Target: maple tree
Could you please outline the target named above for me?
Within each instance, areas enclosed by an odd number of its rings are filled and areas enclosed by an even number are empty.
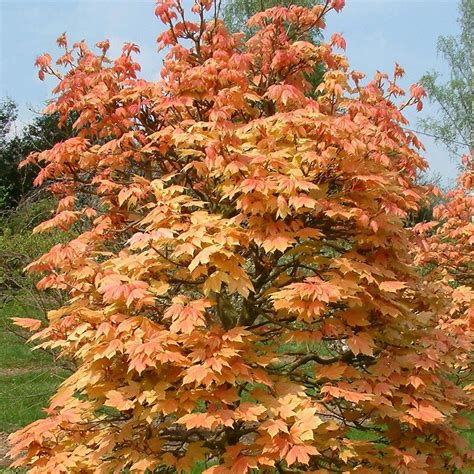
[[[469,391],[474,390],[470,368],[472,364],[472,353],[471,338],[474,321],[474,284],[473,273],[474,252],[473,248],[474,240],[474,163],[471,154],[462,157],[462,171],[458,178],[458,186],[443,196],[444,201],[434,208],[435,221],[420,223],[414,226],[414,232],[422,237],[416,256],[415,262],[423,269],[425,277],[438,286],[440,295],[452,302],[445,313],[440,317],[439,327],[444,333],[455,334],[460,344],[457,349],[459,353],[453,368],[453,373],[459,384]]]
[[[404,225],[407,215],[423,206],[429,191],[415,181],[427,164],[418,152],[421,142],[405,128],[404,107],[422,107],[423,89],[414,84],[407,100],[399,104],[401,67],[397,65],[393,77],[380,73],[366,84],[337,49],[346,45],[340,34],[317,46],[306,41],[310,28],[323,28],[326,13],[343,8],[344,0],[333,0],[310,8],[277,6],[255,15],[248,23],[256,32],[249,40],[227,31],[212,0],[198,0],[188,13],[177,0],[158,1],[155,14],[169,27],[157,40],[168,51],[159,82],[138,78],[137,45],[127,43],[114,61],[107,56],[108,41],[98,43],[96,54],[82,41],[70,47],[64,34],[57,40],[64,52],[55,67],[49,54],[37,59],[41,78],[52,73],[59,81],[48,109],[65,120],[75,114],[75,136],[25,160],[42,166],[35,183],[47,183],[59,200],[56,215],[38,226],[36,232],[75,226],[83,232],[66,244],[58,244],[28,268],[45,274],[38,287],[59,289],[69,294],[68,304],[49,313],[49,326],[43,327],[34,319],[18,319],[17,324],[35,331],[32,339],[74,361],[77,369],[59,388],[47,410],[47,416],[12,435],[14,466],[27,466],[31,472],[188,472],[201,461],[207,474],[259,472],[389,472],[412,473],[466,472],[473,458],[458,429],[466,425],[463,413],[473,407],[468,386],[452,376],[457,373],[467,380],[471,342],[466,316],[469,295],[467,285],[453,303],[451,279],[419,271],[437,250],[432,224],[411,229]],[[313,95],[305,75],[320,63],[327,72]],[[451,241],[459,221],[437,223],[439,239]],[[439,272],[450,272],[440,260]]]

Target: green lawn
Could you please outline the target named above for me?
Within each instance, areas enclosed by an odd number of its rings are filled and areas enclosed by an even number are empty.
[[[56,364],[52,355],[40,350],[32,351],[32,344],[26,344],[25,338],[27,334],[12,324],[10,320],[11,317],[35,317],[31,312],[31,308],[24,304],[21,299],[14,299],[0,305],[0,433],[10,433],[45,415],[43,409],[59,384],[65,377],[65,371]],[[12,471],[4,466],[5,462],[0,454],[0,473],[11,473],[20,471]],[[6,450],[4,446],[0,448],[0,453]]]
[[[34,421],[43,416],[43,409],[47,404],[48,400],[51,396],[62,379],[60,371],[46,367],[41,369],[37,369],[15,375],[0,375],[0,430],[4,432],[11,432]]]
[[[32,344],[26,344],[24,337],[28,335],[12,324],[10,320],[11,317],[32,317],[31,309],[14,299],[0,307],[0,432],[11,432],[40,417],[42,413],[42,409],[45,405],[64,375],[54,362],[54,358],[49,354],[41,350],[32,351]],[[17,334],[10,331],[14,330]]]

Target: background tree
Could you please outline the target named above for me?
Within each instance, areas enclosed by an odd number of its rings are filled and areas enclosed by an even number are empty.
[[[169,49],[159,83],[137,78],[136,45],[125,44],[121,55],[113,60],[107,56],[108,42],[101,42],[93,53],[83,41],[70,48],[65,35],[58,39],[64,52],[57,61],[67,72],[56,71],[48,54],[38,59],[41,73],[59,76],[58,94],[48,110],[64,120],[75,112],[75,135],[49,150],[31,155],[25,162],[42,165],[36,183],[48,182],[58,201],[56,214],[35,229],[38,233],[81,224],[81,233],[54,247],[28,267],[43,275],[39,288],[62,290],[68,302],[50,313],[47,326],[33,318],[16,320],[19,325],[33,330],[41,347],[57,348],[77,364],[77,370],[63,383],[51,401],[45,420],[39,420],[12,436],[13,455],[32,472],[187,472],[198,468],[210,474],[260,472],[464,472],[472,466],[469,448],[457,430],[472,402],[467,391],[453,381],[453,366],[469,366],[469,333],[443,330],[439,321],[453,310],[450,284],[425,278],[416,265],[416,234],[404,224],[409,213],[424,204],[427,190],[415,181],[427,165],[418,152],[420,145],[415,135],[404,130],[403,107],[420,104],[424,91],[415,85],[406,104],[398,106],[400,67],[390,78],[380,73],[367,83],[330,44],[307,42],[309,29],[322,27],[324,15],[344,2],[334,0],[326,5],[277,7],[256,14],[249,22],[256,33],[243,43],[241,35],[229,34],[212,2],[197,1],[188,13],[179,2],[159,1],[155,12],[169,28],[159,36],[159,44]],[[305,94],[310,86],[304,75],[323,62],[326,72],[316,94]],[[88,202],[77,198],[85,194],[95,197]]]
[[[4,209],[12,204],[13,199],[13,195],[17,194],[14,187],[18,187],[21,182],[11,156],[7,152],[11,138],[9,137],[13,125],[17,117],[17,108],[14,102],[8,99],[4,99],[0,105],[0,166],[2,171],[0,175],[0,209]],[[18,167],[19,160],[15,163]]]
[[[474,22],[474,3],[470,0],[461,0],[459,4],[459,22],[461,29],[461,33],[458,37],[450,36],[441,36],[438,41],[438,51],[448,63],[450,68],[450,80],[443,84],[438,83],[439,74],[435,72],[427,74],[421,79],[430,99],[439,105],[439,115],[435,118],[431,118],[420,121],[424,130],[437,136],[456,157],[467,151],[471,151],[474,146],[474,140],[472,131],[473,119],[473,111],[472,107],[474,99],[473,84],[473,43],[472,26]]]
[[[66,126],[59,128],[58,123],[58,116],[54,114],[40,114],[19,131],[12,129],[17,118],[17,106],[11,99],[4,99],[0,106],[0,165],[1,169],[0,178],[0,210],[12,210],[28,192],[32,189],[35,172],[33,168],[18,169],[19,164],[32,152],[45,150],[50,148],[55,144],[71,136],[72,130],[72,121],[68,120]]]

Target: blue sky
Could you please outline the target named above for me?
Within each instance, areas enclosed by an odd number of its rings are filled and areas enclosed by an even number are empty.
[[[50,81],[40,82],[33,64],[36,56],[49,51],[54,57],[56,38],[65,30],[71,42],[84,39],[90,44],[108,38],[112,45],[112,53],[119,51],[122,43],[128,41],[137,43],[141,48],[141,62],[143,76],[148,79],[158,78],[163,56],[157,53],[156,37],[163,28],[154,15],[154,0],[0,0],[0,96],[11,96],[20,106],[20,126],[34,115],[29,109],[41,110],[54,84]],[[439,35],[458,34],[457,13],[457,0],[346,0],[346,7],[338,14],[333,13],[328,16],[325,36],[329,37],[334,32],[342,32],[347,42],[347,54],[352,68],[366,73],[369,77],[377,70],[391,72],[396,61],[407,71],[402,85],[406,87],[415,82],[427,71],[435,69],[447,77],[449,72],[442,58],[437,55],[436,42]],[[429,137],[420,135],[427,149],[425,153],[433,172],[442,175],[444,185],[452,184],[456,173],[456,164],[449,156],[445,148]],[[416,124],[418,117],[437,114],[436,106],[427,103],[421,115],[410,111],[407,115],[413,128],[418,128]]]

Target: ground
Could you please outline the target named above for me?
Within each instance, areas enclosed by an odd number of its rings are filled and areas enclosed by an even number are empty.
[[[0,470],[4,468],[8,464],[7,449],[7,438],[8,434],[6,433],[0,432]]]
[[[49,399],[65,376],[65,372],[50,354],[40,351],[31,351],[32,345],[26,343],[24,338],[27,334],[20,332],[18,336],[12,332],[18,330],[11,324],[9,317],[37,317],[31,313],[31,308],[21,302],[22,298],[14,298],[4,302],[0,301],[0,473],[4,474],[15,472],[7,468],[9,462],[7,456],[7,438],[8,434],[44,415],[42,409],[46,406]]]

